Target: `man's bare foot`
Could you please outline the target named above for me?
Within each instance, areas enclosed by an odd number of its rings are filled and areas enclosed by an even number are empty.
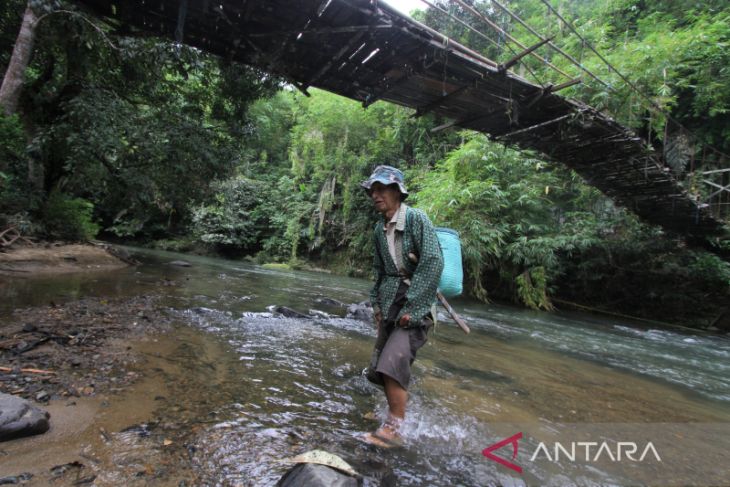
[[[377,429],[374,433],[366,433],[363,437],[364,441],[383,448],[388,448],[396,446],[402,446],[403,440],[399,432],[400,423],[402,420],[391,418]]]

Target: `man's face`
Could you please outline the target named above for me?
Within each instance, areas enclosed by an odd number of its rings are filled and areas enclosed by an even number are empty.
[[[370,188],[370,196],[377,211],[383,214],[388,213],[389,211],[397,209],[400,204],[401,198],[400,192],[396,185],[385,185],[376,181]]]

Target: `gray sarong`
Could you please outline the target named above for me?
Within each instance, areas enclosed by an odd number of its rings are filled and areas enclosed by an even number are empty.
[[[427,326],[421,326],[410,328],[403,328],[390,324],[383,333],[385,343],[374,367],[370,365],[375,374],[369,374],[367,378],[379,385],[383,385],[383,374],[396,380],[407,391],[410,382],[411,372],[411,366],[415,359],[416,353],[427,341]],[[375,381],[371,380],[372,375]]]
[[[427,341],[427,333],[432,321],[427,318],[420,321],[423,325],[407,328],[403,328],[397,325],[395,320],[405,302],[405,294],[408,288],[408,283],[401,282],[393,304],[389,310],[388,315],[381,324],[371,358],[370,365],[366,373],[367,379],[374,384],[384,386],[383,374],[395,379],[404,389],[408,389],[411,373],[411,366],[416,357],[416,353]]]

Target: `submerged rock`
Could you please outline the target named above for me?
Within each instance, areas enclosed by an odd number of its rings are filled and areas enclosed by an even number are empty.
[[[50,417],[49,413],[38,408],[28,401],[12,395],[0,393],[0,442],[22,437],[45,433],[50,427],[49,419]]]
[[[373,318],[373,309],[368,301],[363,301],[363,302],[349,305],[347,309],[347,313],[346,318],[364,321],[367,322],[372,322]]]
[[[311,318],[310,316],[299,312],[290,308],[283,306],[273,305],[266,308],[269,312],[289,318],[307,319]]]
[[[298,464],[289,470],[279,481],[276,485],[278,487],[356,487],[360,484],[357,479],[335,469],[324,465],[307,463]]]

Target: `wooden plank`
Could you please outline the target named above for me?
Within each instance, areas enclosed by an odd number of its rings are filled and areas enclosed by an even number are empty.
[[[313,85],[333,67],[344,55],[352,50],[359,43],[365,32],[360,32],[351,38],[349,42],[338,51],[332,59],[323,66],[308,80],[304,82],[304,86],[309,86]]]
[[[451,127],[457,126],[461,126],[474,123],[488,118],[492,116],[505,108],[506,107],[499,107],[499,108],[483,114],[473,114],[469,116],[459,120],[455,120],[436,127],[431,129],[430,133],[436,133]]]
[[[416,113],[412,114],[411,118],[415,118],[420,117],[428,113],[438,106],[447,103],[452,100],[456,97],[464,93],[464,92],[469,89],[473,87],[466,85],[456,89],[432,102],[426,105],[421,106],[416,109]]]
[[[533,131],[562,121],[571,118],[574,114],[567,114],[544,122],[521,129],[496,137],[498,139],[507,139]]]
[[[362,107],[366,108],[377,101],[386,94],[416,74],[416,70],[410,66],[406,66],[404,72],[395,78],[387,78],[368,95],[362,103]]]

